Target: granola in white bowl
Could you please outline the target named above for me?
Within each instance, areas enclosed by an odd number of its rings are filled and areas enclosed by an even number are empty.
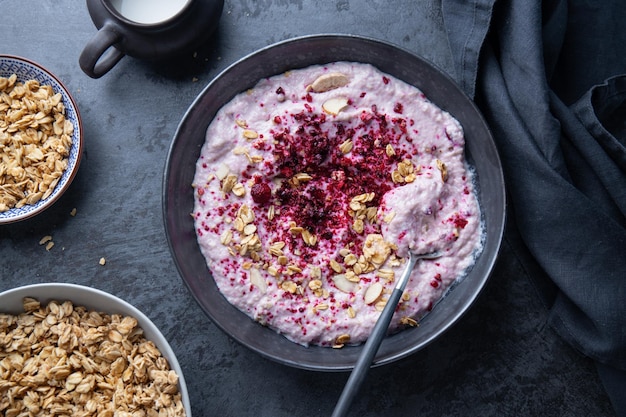
[[[73,415],[123,416],[128,415],[191,417],[191,407],[184,377],[174,352],[163,335],[149,318],[132,305],[108,293],[86,286],[62,283],[43,283],[14,288],[0,293],[0,414],[7,416],[38,415]]]

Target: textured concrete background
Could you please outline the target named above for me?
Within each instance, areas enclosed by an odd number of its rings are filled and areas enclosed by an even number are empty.
[[[195,416],[329,416],[348,376],[344,373],[317,373],[289,368],[264,359],[235,342],[215,327],[198,307],[178,275],[166,244],[161,213],[161,186],[166,153],[178,123],[195,97],[219,71],[243,56],[269,44],[295,36],[325,32],[359,34],[386,40],[421,55],[454,76],[437,0],[337,0],[333,1],[243,0],[226,1],[221,23],[212,41],[195,56],[174,64],[156,66],[127,57],[99,81],[88,78],[78,67],[78,57],[86,41],[96,33],[84,2],[73,0],[0,0],[0,52],[24,56],[45,66],[61,78],[77,100],[83,119],[86,145],[80,171],[71,188],[56,205],[39,218],[0,228],[0,291],[24,284],[53,281],[91,285],[122,297],[144,311],[163,330],[184,369]],[[406,359],[371,371],[354,405],[353,416],[614,416],[592,364],[565,345],[544,323],[546,315],[529,282],[524,279],[505,242],[502,257],[489,284],[469,313],[437,342]],[[49,253],[38,243],[41,237],[52,234],[55,246]],[[108,261],[104,267],[97,263],[102,256]],[[73,208],[78,209],[75,218],[68,215]]]

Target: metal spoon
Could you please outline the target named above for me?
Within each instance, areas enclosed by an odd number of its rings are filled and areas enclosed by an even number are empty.
[[[441,253],[439,251],[423,254],[415,254],[410,251],[408,261],[401,277],[397,282],[395,287],[364,346],[362,351],[353,369],[333,412],[332,417],[340,417],[345,416],[347,411],[364,380],[367,372],[386,334],[394,312],[411,274],[418,260],[423,259],[434,259],[440,257]]]

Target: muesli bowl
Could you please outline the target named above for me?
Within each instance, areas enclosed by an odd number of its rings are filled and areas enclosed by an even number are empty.
[[[12,358],[26,348],[31,361],[36,357],[45,360],[45,355],[38,352],[59,346],[62,352],[47,352],[52,355],[67,355],[67,362],[73,365],[72,375],[58,376],[66,384],[58,389],[76,390],[93,398],[97,404],[97,398],[106,398],[104,390],[115,391],[117,405],[122,404],[129,396],[120,394],[120,390],[125,391],[132,397],[132,390],[152,386],[159,389],[166,387],[164,391],[173,399],[175,395],[180,396],[176,407],[177,412],[168,415],[191,417],[191,407],[186,384],[180,365],[168,341],[152,321],[138,309],[129,303],[111,294],[95,288],[67,283],[40,283],[15,288],[0,292],[0,335],[19,332],[15,329],[23,328],[27,336],[29,332],[44,331],[49,338],[39,337],[36,343],[44,346],[42,350],[33,345],[23,346],[18,337],[12,337],[10,341],[0,339],[0,360],[11,362]],[[83,375],[85,384],[90,383],[86,378],[92,373],[98,382],[111,385],[95,385],[78,388],[82,381],[72,381],[73,374],[80,374],[86,367],[85,363],[95,363],[112,362],[100,375],[98,366]],[[160,368],[175,372],[177,378],[165,382],[161,379],[157,384],[156,379],[168,375],[173,378],[168,371],[148,375],[157,363]],[[146,375],[137,380],[112,364],[124,365],[126,370],[138,372],[144,367],[140,362],[146,365]],[[25,315],[24,298],[36,299],[41,307]],[[74,330],[61,333],[61,329],[68,329],[80,325],[85,331],[79,339],[70,342],[70,335],[75,334]],[[7,329],[7,315],[16,316],[22,314],[26,316],[20,324],[15,322]],[[95,332],[108,330],[107,334],[91,340],[90,326]],[[10,375],[2,374],[7,383],[0,390],[10,389],[13,383]],[[92,355],[89,346],[98,347],[95,356],[102,355],[107,359],[102,361]],[[33,384],[41,383],[46,384],[48,380],[37,380],[36,375],[42,371],[37,371],[31,376]],[[137,351],[124,356],[114,352],[129,349]],[[145,393],[143,400],[154,393],[153,399],[158,398],[159,392]],[[49,307],[49,314],[44,317],[39,313]],[[141,342],[151,342],[158,352]],[[74,363],[75,358],[86,358],[79,364]],[[113,324],[113,315],[121,318]],[[0,412],[6,403],[0,400]],[[39,321],[43,322],[42,326],[32,325]],[[67,333],[66,341],[62,341],[63,333]],[[7,372],[6,362],[1,371]],[[44,388],[40,387],[39,392],[45,392]],[[17,401],[19,396],[15,396],[12,401]],[[113,376],[117,384],[111,383]],[[150,358],[144,362],[144,355]],[[130,330],[127,334],[122,327]],[[17,368],[25,371],[25,366]],[[21,347],[13,346],[17,342]],[[163,367],[163,358],[167,364]],[[66,399],[72,395],[63,395]],[[33,319],[38,314],[40,319]],[[125,343],[132,342],[132,347]],[[61,362],[58,368],[64,367]],[[60,407],[68,405],[60,403]],[[68,309],[69,301],[72,307]]]
[[[170,148],[165,170],[163,194],[164,221],[169,245],[180,275],[204,311],[214,323],[233,338],[259,354],[283,364],[300,368],[325,371],[341,371],[353,368],[362,346],[345,346],[340,349],[312,346],[304,347],[257,323],[231,305],[220,293],[197,243],[192,214],[194,207],[193,182],[196,162],[205,139],[206,129],[218,110],[237,94],[255,85],[258,80],[290,70],[338,61],[350,61],[372,64],[380,70],[417,87],[433,102],[459,120],[466,133],[466,158],[475,169],[478,193],[485,228],[484,247],[471,270],[420,323],[419,327],[401,331],[385,339],[373,364],[381,365],[395,361],[425,347],[453,325],[471,305],[482,289],[496,260],[504,227],[505,205],[504,182],[499,158],[492,137],[479,111],[450,78],[420,57],[385,42],[357,36],[331,34],[300,37],[266,47],[244,58],[227,68],[201,92],[182,119]]]
[[[6,101],[10,96],[0,88],[0,127],[0,164],[6,165],[0,169],[0,219],[0,225],[28,219],[42,212],[51,206],[60,198],[70,185],[78,171],[83,149],[83,134],[81,117],[76,103],[69,91],[60,79],[41,65],[28,59],[16,56],[0,54],[0,78],[16,77],[15,83],[24,83],[30,80],[36,80],[40,86],[50,86],[55,96],[59,93],[65,120],[69,125],[60,131],[48,135],[48,129],[56,122],[57,105],[50,112],[46,107],[45,116],[41,111],[41,105],[31,111],[25,110],[20,119],[31,117],[31,123],[20,124],[19,120],[10,119],[11,123],[2,121],[8,110],[6,106],[16,106],[23,99]],[[12,202],[7,205],[8,209],[2,205],[6,193],[15,195],[15,187],[8,184],[23,183],[25,179],[44,184],[36,190],[32,189],[25,197],[20,195],[19,200],[29,200],[16,205]],[[45,131],[49,141],[37,145],[31,157],[25,146],[33,143],[24,138],[13,142],[14,135],[24,135],[27,129],[40,134]],[[66,133],[71,140],[71,145],[65,146],[60,150],[57,140]],[[54,159],[58,157],[64,159],[66,168],[52,168]],[[24,173],[21,169],[32,169],[37,166],[38,175],[24,177]],[[15,143],[20,143],[22,157],[17,159],[8,154],[15,155]],[[17,172],[10,172],[14,167],[8,166],[19,159]],[[47,122],[43,120],[46,115],[56,120]],[[52,97],[43,101],[52,101]],[[49,183],[56,184],[49,187]]]

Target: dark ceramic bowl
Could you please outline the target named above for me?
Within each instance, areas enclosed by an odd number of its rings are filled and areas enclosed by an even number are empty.
[[[470,272],[421,322],[419,327],[402,331],[384,339],[373,365],[387,364],[420,350],[452,326],[472,304],[485,284],[497,257],[504,228],[505,214],[505,195],[503,175],[499,157],[490,132],[478,110],[450,78],[421,58],[390,44],[368,38],[346,35],[322,35],[303,37],[285,41],[262,49],[240,60],[225,70],[202,91],[182,119],[170,148],[165,170],[163,204],[165,227],[171,251],[180,274],[198,303],[214,323],[231,337],[259,354],[283,364],[305,369],[329,371],[349,370],[353,367],[361,350],[360,345],[339,349],[301,346],[257,323],[228,303],[219,291],[207,267],[196,240],[192,216],[194,200],[191,186],[195,170],[195,164],[205,139],[205,132],[218,109],[239,93],[253,86],[262,78],[281,73],[287,70],[336,61],[349,61],[369,63],[390,74],[421,89],[431,101],[457,118],[465,130],[467,160],[475,167],[486,231],[484,250]]]

